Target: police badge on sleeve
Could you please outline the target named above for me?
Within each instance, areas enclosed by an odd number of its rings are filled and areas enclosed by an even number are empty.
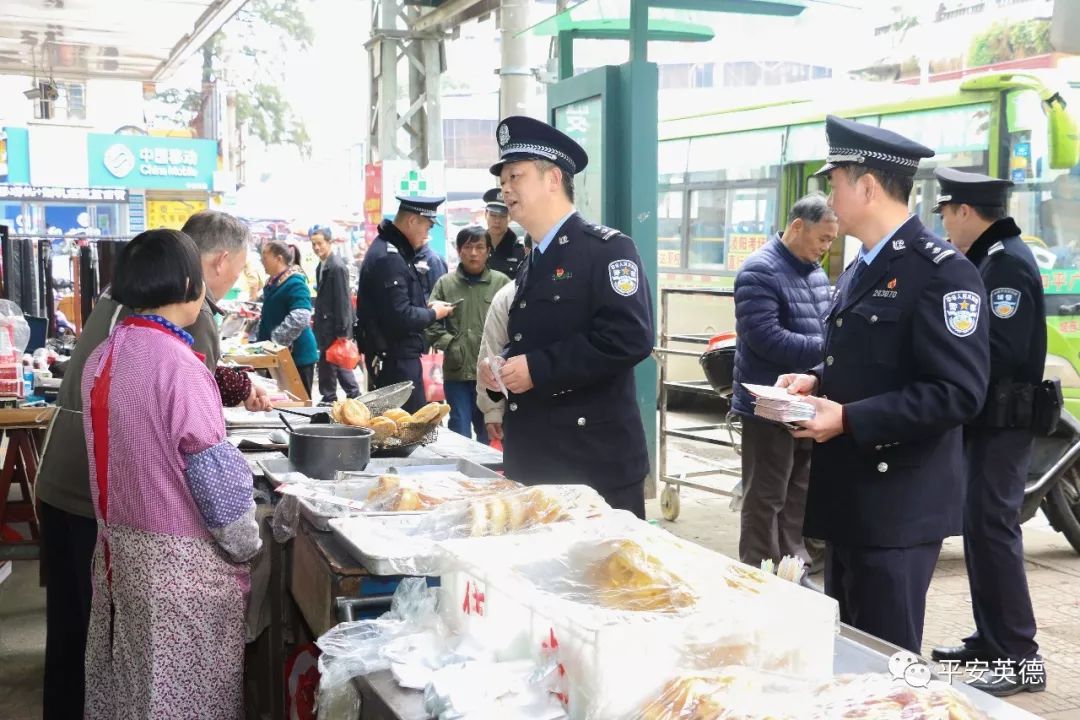
[[[974,333],[977,327],[981,299],[978,293],[965,290],[948,292],[943,296],[944,315],[947,328],[956,337],[966,337]]]
[[[610,263],[608,268],[609,272],[609,280],[614,291],[620,295],[627,297],[634,295],[637,291],[639,286],[639,269],[635,262],[628,260],[618,260]]]
[[[1003,319],[1007,319],[1012,317],[1016,314],[1021,297],[1020,291],[1012,288],[1001,287],[993,290],[990,294],[991,310],[996,317]]]

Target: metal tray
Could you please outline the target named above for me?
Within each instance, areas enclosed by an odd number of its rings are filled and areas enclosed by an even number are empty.
[[[357,521],[369,522],[395,526],[403,530],[415,525],[422,515],[398,513],[394,515],[330,518],[326,524],[347,549],[353,558],[374,575],[393,576],[401,574],[398,567],[394,565],[391,558],[365,551],[365,543],[349,530],[356,527]],[[422,543],[417,548],[418,553],[431,550]]]

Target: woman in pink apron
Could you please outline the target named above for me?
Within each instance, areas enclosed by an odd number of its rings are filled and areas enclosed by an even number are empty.
[[[199,255],[193,242],[181,232],[161,229],[144,232],[132,240],[120,254],[111,296],[135,310],[88,359],[81,384],[93,500],[99,528],[93,571],[94,592],[86,655],[86,717],[91,718],[241,718],[245,611],[249,580],[248,562],[260,549],[250,472],[240,452],[226,442],[220,398],[214,377],[191,347],[192,339],[182,328],[193,324],[203,303],[204,289]]]

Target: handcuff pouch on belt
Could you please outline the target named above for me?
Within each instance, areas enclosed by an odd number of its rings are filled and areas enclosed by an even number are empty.
[[[998,428],[1030,429],[1035,436],[1046,436],[1052,434],[1057,426],[1063,404],[1063,398],[1059,380],[1051,379],[1035,385],[1002,380],[991,383],[978,425],[983,427]]]

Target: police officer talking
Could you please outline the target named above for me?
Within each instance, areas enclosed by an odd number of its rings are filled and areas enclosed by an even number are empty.
[[[407,380],[414,383],[412,394],[403,407],[413,413],[425,404],[420,357],[425,349],[423,330],[430,324],[451,314],[453,306],[440,302],[428,303],[418,264],[418,253],[424,246],[429,233],[435,222],[437,208],[445,198],[398,196],[399,208],[393,221],[385,220],[378,226],[378,234],[365,256],[360,273],[357,295],[357,341],[367,360],[369,373],[376,389]]]
[[[780,376],[777,384],[794,393],[810,394],[817,413],[795,436],[814,438],[804,535],[826,540],[826,592],[838,600],[842,621],[918,654],[921,647],[926,595],[944,538],[961,532],[963,499],[963,425],[976,416],[985,398],[989,367],[988,325],[984,286],[975,267],[952,247],[929,231],[907,208],[919,159],[933,156],[932,150],[887,130],[829,116],[826,123],[829,152],[823,170],[831,185],[830,203],[839,218],[841,235],[852,235],[863,241],[857,258],[841,275],[825,324],[825,360],[808,374]]]
[[[959,646],[934,648],[933,659],[940,661],[985,661],[991,672],[970,682],[973,686],[998,696],[1046,689],[1045,675],[1035,639],[1036,625],[1024,569],[1020,516],[1034,439],[1032,425],[1035,391],[1043,377],[1047,344],[1042,280],[1033,254],[1020,237],[1022,231],[1005,211],[1009,181],[948,169],[935,170],[940,187],[935,212],[939,212],[951,242],[977,267],[985,285],[989,301],[990,373],[987,401],[980,415],[966,428],[967,488],[964,511],[964,549],[976,631]]]
[[[486,204],[485,216],[487,227],[487,238],[491,251],[488,262],[488,267],[506,275],[512,280],[516,278],[526,258],[525,244],[523,239],[519,239],[514,231],[509,228],[509,217],[508,210],[500,188],[493,188],[484,194],[483,199]]]
[[[650,470],[645,435],[636,400],[633,367],[651,354],[654,338],[651,292],[632,239],[616,230],[588,222],[575,211],[573,175],[587,167],[588,155],[576,142],[551,126],[528,117],[508,117],[496,128],[501,160],[490,169],[499,178],[510,216],[530,233],[537,242],[517,283],[508,318],[509,343],[503,353],[506,362],[496,369],[510,394],[503,426],[506,475],[524,484],[575,483],[591,485],[614,507],[629,510],[644,518],[643,481]],[[499,388],[490,363],[481,362],[480,380],[492,392]]]

